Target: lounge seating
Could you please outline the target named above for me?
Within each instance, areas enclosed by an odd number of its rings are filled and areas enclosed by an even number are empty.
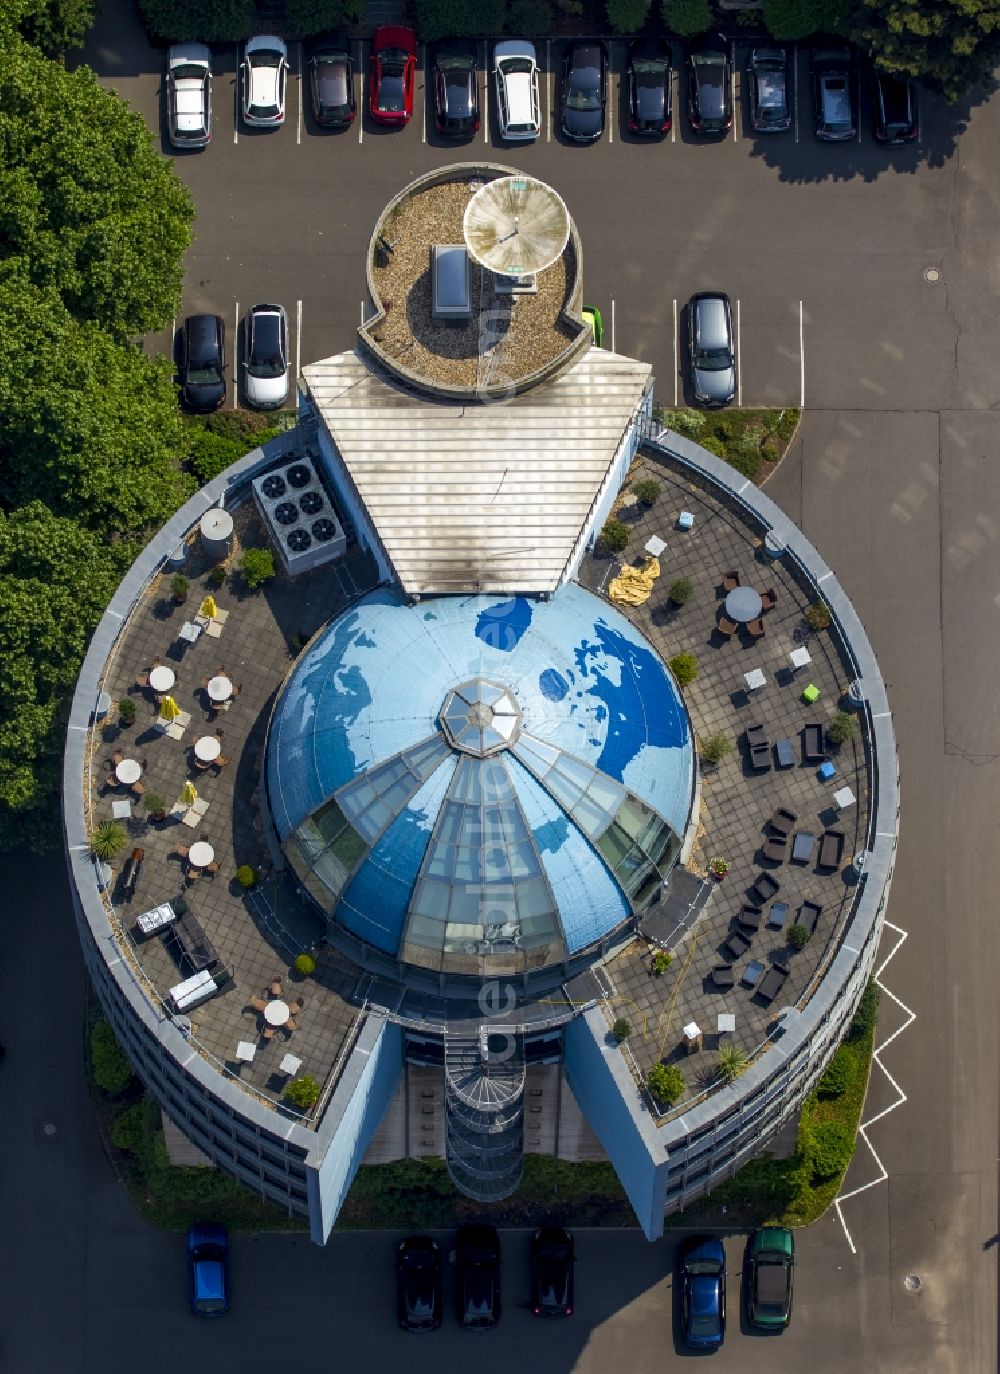
[[[760,745],[767,745],[768,741],[765,729],[762,725],[754,725],[746,728],[745,735],[748,749],[752,749]]]
[[[766,630],[762,619],[759,617],[746,623],[745,627],[746,631],[750,638],[755,640],[765,636]]]
[[[775,748],[777,768],[782,769],[793,767],[795,762],[795,756],[792,741],[788,738],[783,738],[776,741]]]
[[[822,724],[811,722],[804,726],[802,732],[802,758],[804,764],[820,763],[826,759],[826,750],[824,744],[824,730]]]
[[[738,960],[750,948],[751,940],[738,931],[732,934],[723,947],[731,962]]]
[[[754,905],[762,907],[775,896],[779,890],[780,884],[770,873],[762,872],[758,876],[749,894]]]
[[[726,593],[732,591],[741,585],[739,572],[736,570],[730,570],[723,575],[722,584],[723,591]]]
[[[718,632],[726,638],[731,638],[736,632],[738,628],[738,623],[730,619],[723,614],[720,614],[717,620],[717,626]]]
[[[798,831],[795,836],[792,847],[791,860],[796,863],[809,864],[812,860],[815,843],[815,835],[809,831]]]
[[[761,908],[745,904],[741,909],[736,919],[739,928],[744,930],[755,931],[759,930],[762,916]]]
[[[124,900],[131,901],[135,894],[144,856],[143,848],[135,848],[132,852],[131,856],[125,863],[122,874],[122,895]]]
[[[218,955],[193,913],[188,909],[168,930],[165,940],[171,942],[180,963],[193,973],[213,969],[219,962]]]
[[[787,837],[769,836],[765,841],[762,847],[763,858],[771,862],[783,863],[786,857]]]
[[[780,963],[774,963],[755,989],[755,995],[761,998],[765,1003],[770,1004],[781,990],[789,974],[788,968]]]
[[[797,923],[804,926],[811,931],[815,931],[823,908],[820,904],[810,901],[804,901],[800,906],[797,917]]]
[[[715,965],[711,971],[711,977],[715,987],[721,989],[733,988],[735,979],[732,964],[724,964]]]
[[[767,743],[751,747],[749,762],[752,770],[756,772],[770,771],[772,766],[771,748]]]
[[[817,868],[824,870],[832,870],[838,868],[841,862],[845,843],[845,836],[842,831],[833,829],[825,830],[821,838]]]
[[[767,825],[775,834],[787,838],[791,832],[797,820],[797,814],[789,809],[782,807],[776,810],[768,820]]]

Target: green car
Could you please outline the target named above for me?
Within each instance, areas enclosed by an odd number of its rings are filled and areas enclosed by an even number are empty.
[[[589,323],[592,331],[594,344],[598,347],[603,347],[603,319],[600,311],[596,306],[584,305],[582,312],[584,321]]]
[[[754,1232],[751,1243],[747,1292],[747,1319],[750,1324],[762,1330],[778,1330],[787,1327],[791,1317],[793,1290],[794,1258],[794,1239],[791,1230],[775,1226],[759,1228]]]

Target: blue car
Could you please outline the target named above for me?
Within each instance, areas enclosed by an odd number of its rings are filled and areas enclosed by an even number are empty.
[[[715,1237],[699,1236],[688,1239],[683,1245],[680,1254],[681,1296],[681,1336],[687,1346],[699,1349],[719,1348],[722,1344],[725,1330],[726,1258],[722,1241]]]
[[[229,1249],[228,1232],[221,1225],[202,1223],[194,1226],[188,1231],[187,1242],[190,1305],[192,1313],[205,1317],[223,1316],[229,1309],[228,1253]]]

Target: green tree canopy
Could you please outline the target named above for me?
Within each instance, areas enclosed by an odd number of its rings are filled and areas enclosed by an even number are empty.
[[[13,20],[15,15],[23,36],[50,57],[60,57],[69,49],[81,47],[87,32],[95,21],[96,0],[4,0]]]
[[[0,278],[21,277],[38,287],[55,289],[76,319],[94,321],[121,338],[159,328],[172,318],[180,299],[182,256],[190,241],[194,206],[170,163],[160,155],[143,120],[115,94],[102,88],[89,68],[70,71],[49,60],[29,44],[14,37],[0,44]]]
[[[777,38],[783,41],[792,41],[807,37],[815,33],[846,33],[849,20],[849,0],[763,0],[763,16],[768,29]]]
[[[169,42],[194,41],[232,41],[250,36],[254,31],[254,0],[139,0],[139,8],[148,32],[154,40]]]
[[[976,84],[987,83],[1000,59],[1000,7],[995,0],[935,0],[935,4],[918,4],[911,0],[853,0],[851,36],[860,47],[869,48],[880,67],[927,80],[953,101]]]

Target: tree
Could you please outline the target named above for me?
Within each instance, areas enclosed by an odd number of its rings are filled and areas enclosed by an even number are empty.
[[[995,0],[935,0],[935,4],[917,4],[910,0],[854,0],[849,35],[861,48],[870,48],[877,65],[885,69],[925,79],[953,102],[973,86],[988,83],[1000,58],[1000,11]]]
[[[68,49],[82,47],[87,31],[94,25],[96,5],[95,0],[18,0],[6,0],[19,11],[20,31],[26,40],[39,48],[49,58],[61,58]]]
[[[348,24],[353,25],[361,21],[365,9],[364,0],[286,0],[286,33],[294,37],[307,37]]]
[[[415,0],[415,24],[419,37],[426,42],[445,37],[466,37],[498,33],[502,28],[505,20],[506,0]]]
[[[118,1043],[110,1023],[102,1018],[94,1024],[90,1037],[91,1065],[94,1079],[101,1088],[110,1095],[116,1096],[123,1092],[132,1079],[133,1073],[131,1065]]]
[[[689,36],[705,32],[711,28],[713,20],[708,0],[663,0],[663,16],[668,29],[683,36]]]
[[[250,36],[254,30],[254,0],[139,0],[139,6],[148,34],[156,41],[166,42],[201,41],[232,41]]]
[[[793,41],[817,32],[846,33],[850,6],[848,0],[763,0],[762,9],[765,24],[774,37],[784,41]]]
[[[508,0],[509,6],[507,25],[508,31],[520,36],[537,37],[551,32],[553,24],[552,3],[548,0]]]
[[[182,257],[190,241],[194,206],[171,163],[160,155],[143,120],[114,93],[103,89],[88,67],[70,72],[15,36],[0,44],[0,236],[3,247],[0,280],[14,278],[57,292],[74,318],[96,322],[121,339],[162,327],[177,312],[182,278]]]
[[[628,34],[636,32],[642,28],[649,14],[651,0],[606,0],[606,12],[609,26],[614,33]]]

